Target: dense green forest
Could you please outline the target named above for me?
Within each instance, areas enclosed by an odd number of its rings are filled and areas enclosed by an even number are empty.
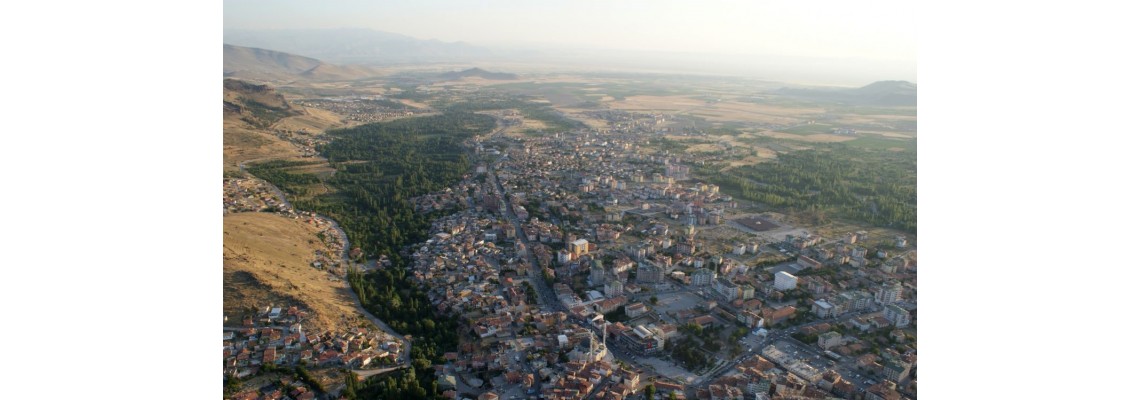
[[[781,154],[777,162],[763,163],[735,168],[722,172],[717,165],[698,167],[697,172],[719,185],[724,192],[745,199],[760,202],[773,207],[812,212],[819,212],[880,226],[915,232],[917,227],[916,198],[916,183],[917,157],[914,151],[895,151],[858,148],[841,144],[819,145],[816,149]]]

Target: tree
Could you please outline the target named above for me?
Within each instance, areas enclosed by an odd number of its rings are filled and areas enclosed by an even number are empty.
[[[658,300],[657,296],[652,296],[650,299],[650,301],[652,305],[656,305],[658,304]]]
[[[655,395],[656,390],[654,384],[650,384],[645,386],[644,390],[645,392],[645,396],[646,400],[653,400]]]

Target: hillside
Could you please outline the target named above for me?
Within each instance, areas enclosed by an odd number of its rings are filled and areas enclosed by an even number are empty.
[[[913,106],[917,104],[917,85],[913,83],[904,81],[879,81],[851,91],[852,94],[873,104],[885,105]]]
[[[441,74],[440,78],[444,80],[458,80],[471,77],[480,78],[491,80],[514,80],[519,79],[517,75],[512,73],[492,72],[477,68],[471,68],[466,70],[449,72]]]
[[[225,44],[223,55],[223,75],[229,77],[267,76],[272,77],[292,77],[324,64],[321,61],[311,58],[280,52],[262,49],[236,46]]]
[[[226,79],[223,84],[223,155],[224,171],[228,173],[237,172],[239,164],[245,161],[273,157],[287,158],[298,157],[302,154],[296,147],[284,140],[269,133],[268,128],[282,119],[304,113],[290,106],[281,95],[268,86],[258,85],[231,79]]]
[[[240,323],[242,315],[252,309],[272,305],[285,307],[296,306],[309,312],[314,330],[333,329],[343,315],[364,321],[355,307],[354,295],[342,280],[334,280],[330,274],[310,266],[316,251],[331,253],[336,252],[322,243],[317,234],[321,230],[306,222],[271,213],[239,213],[226,215],[223,219],[223,310],[231,325]]]
[[[880,81],[858,88],[790,88],[786,87],[777,90],[777,94],[815,101],[841,103],[861,105],[888,106],[917,106],[917,84],[904,81]]]
[[[266,82],[323,81],[342,81],[360,79],[380,75],[379,71],[372,67],[360,66],[340,66],[326,63],[316,59],[278,51],[224,44],[223,61],[223,77]]]

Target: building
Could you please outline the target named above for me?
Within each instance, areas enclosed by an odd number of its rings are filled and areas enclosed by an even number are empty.
[[[774,286],[777,290],[788,290],[793,289],[796,287],[798,279],[794,275],[790,274],[785,271],[781,271],[775,275],[775,279]]]
[[[598,285],[603,283],[605,274],[604,271],[603,264],[601,260],[594,260],[591,264],[589,278],[590,283],[593,285]]]
[[[902,287],[901,283],[898,281],[893,281],[889,282],[884,282],[876,293],[875,298],[876,303],[885,305],[886,304],[893,304],[901,299]]]
[[[907,245],[907,238],[904,236],[899,235],[901,236],[896,236],[895,241],[895,247],[898,248],[905,248]]]
[[[578,239],[569,243],[569,251],[574,254],[575,258],[588,253],[589,251],[589,242],[585,239]]]
[[[815,301],[812,306],[812,313],[821,318],[829,318],[835,316],[835,307],[831,304],[825,300],[821,299]]]
[[[664,269],[651,262],[639,261],[636,277],[638,283],[659,283],[664,282]]]
[[[822,267],[822,264],[818,261],[809,257],[800,255],[797,260],[797,264],[801,266],[806,269],[816,268],[817,269]]]
[[[624,286],[622,282],[615,280],[611,280],[605,283],[604,292],[605,296],[609,298],[620,296],[623,294],[623,288]]]
[[[882,371],[884,376],[888,379],[895,382],[899,382],[908,376],[911,370],[912,364],[904,361],[888,357],[884,362]]]
[[[741,284],[740,289],[741,299],[746,300],[751,299],[755,297],[755,287],[749,284]]]
[[[894,304],[890,304],[885,307],[883,313],[884,317],[891,322],[894,326],[899,328],[906,327],[910,322],[910,316],[907,310]]]
[[[569,262],[573,260],[573,253],[563,249],[557,252],[557,260],[560,265],[565,265],[569,263]]]
[[[739,244],[734,245],[733,248],[732,253],[736,255],[744,255],[746,252],[747,247],[743,244]]]
[[[633,304],[627,305],[625,311],[626,315],[631,318],[636,318],[647,313],[649,309],[642,303],[638,302]]]
[[[796,308],[792,306],[786,306],[779,309],[764,308],[760,311],[766,326],[771,327],[795,315]]]
[[[633,351],[644,354],[651,354],[659,352],[664,348],[665,340],[664,335],[660,333],[659,329],[650,329],[643,325],[640,325],[622,332],[619,338],[620,342]]]
[[[818,336],[817,345],[821,348],[825,350],[829,350],[833,347],[838,346],[842,344],[841,335],[836,332],[830,331],[825,333]]]
[[[711,284],[712,280],[716,278],[716,273],[711,270],[703,268],[698,268],[691,276],[690,286],[706,286]]]
[[[740,286],[723,277],[721,277],[714,280],[713,285],[714,290],[724,298],[730,301],[738,298],[740,290]]]

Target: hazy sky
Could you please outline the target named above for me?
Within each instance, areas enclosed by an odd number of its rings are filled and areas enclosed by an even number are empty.
[[[917,61],[915,6],[913,1],[790,0],[778,1],[736,1],[720,0],[686,1],[657,0],[649,1],[506,1],[411,1],[405,2],[348,0],[326,1],[270,0],[225,0],[224,5],[224,27],[240,29],[341,28],[368,28],[426,39],[467,42],[485,46],[548,44],[589,48],[713,53],[743,56],[782,56],[836,58],[856,58],[884,63],[886,69],[909,72],[898,78],[914,80]]]

